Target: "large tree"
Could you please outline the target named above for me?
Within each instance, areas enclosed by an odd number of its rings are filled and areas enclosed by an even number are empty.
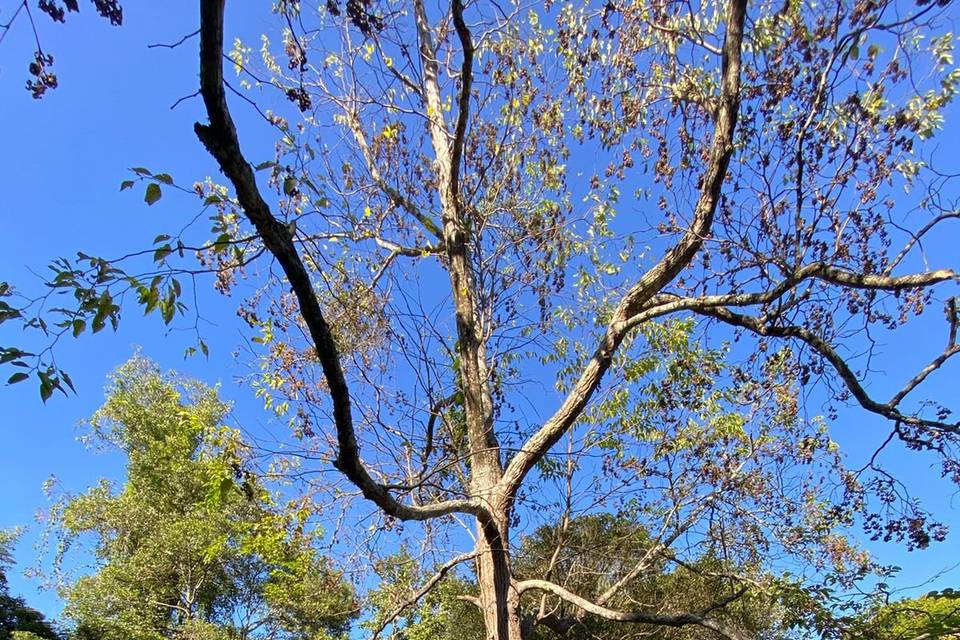
[[[200,93],[208,120],[194,130],[227,182],[193,185],[211,215],[213,238],[194,228],[156,238],[151,268],[84,255],[55,262],[50,294],[71,292],[76,302],[43,314],[46,299],[4,302],[3,315],[54,336],[117,325],[126,290],[169,323],[185,308],[180,274],[217,273],[216,287],[228,292],[240,277],[260,280],[239,309],[260,342],[258,391],[293,424],[309,458],[332,464],[347,482],[334,495],[360,494],[384,518],[377,530],[419,540],[421,561],[439,572],[409,599],[411,605],[460,563],[473,562],[477,591],[462,598],[478,606],[488,638],[519,640],[538,626],[563,631],[589,615],[626,624],[696,628],[731,639],[749,636],[724,610],[754,594],[779,598],[796,622],[827,633],[835,622],[822,603],[877,567],[842,533],[860,523],[870,535],[923,548],[945,533],[882,467],[880,451],[892,441],[939,458],[944,475],[960,480],[956,449],[959,428],[947,408],[920,393],[957,352],[956,275],[935,240],[956,227],[953,181],[928,153],[960,84],[953,61],[948,2],[882,0],[673,2],[659,0],[578,4],[331,0],[319,7],[288,0],[275,5],[281,36],[225,50],[225,0],[200,0]],[[641,555],[627,558],[606,581],[564,585],[548,562],[542,575],[519,574],[512,560],[520,533],[605,511],[640,522],[651,535]],[[275,158],[246,157],[228,102],[229,88],[241,109],[274,88],[289,99],[288,109],[258,111],[278,135]],[[621,597],[666,562],[717,580],[697,601],[632,602]],[[946,322],[925,366],[906,372],[884,359],[877,339],[894,340],[929,308]],[[879,448],[863,469],[845,470],[827,422],[842,402],[878,417],[865,437]],[[44,398],[71,382],[50,356],[8,346],[2,360],[36,369]],[[139,167],[124,188],[143,182],[147,204],[155,204],[174,180]],[[869,375],[883,365],[901,380],[888,395]],[[464,553],[437,558],[437,551],[465,545]],[[698,567],[697,559],[715,556],[720,566]],[[224,58],[240,78],[229,85]],[[196,254],[199,268],[177,261]]]
[[[655,544],[648,532],[626,517],[597,512],[567,520],[557,526],[545,525],[528,536],[513,554],[513,569],[518,578],[548,576],[569,590],[581,594],[600,594],[608,590],[633,562]],[[460,574],[447,577],[429,592],[421,593],[430,576],[418,571],[419,563],[406,551],[383,559],[376,567],[379,582],[369,598],[372,614],[364,624],[377,636],[386,636],[385,631],[391,629],[390,637],[408,640],[439,638],[445,640],[483,637],[482,616],[465,597],[474,597],[478,591],[475,581]],[[682,566],[672,566],[662,558],[656,559],[642,580],[633,580],[611,599],[612,606],[623,609],[642,603],[654,603],[663,610],[678,610],[711,594],[724,593],[723,559],[708,554]],[[566,636],[610,640],[645,637],[660,640],[692,640],[710,636],[709,632],[694,625],[654,628],[620,623],[590,615],[560,598],[545,593],[533,604],[542,623],[529,629],[531,639],[552,640]],[[718,613],[751,637],[783,637],[789,623],[777,601],[752,594]]]
[[[75,626],[74,637],[95,640],[147,640],[169,638],[308,640],[342,637],[356,613],[352,587],[315,549],[315,535],[309,522],[310,510],[280,507],[250,468],[250,450],[236,431],[222,424],[227,407],[211,388],[159,372],[151,362],[137,356],[117,370],[108,389],[108,399],[91,421],[92,443],[117,447],[127,456],[126,480],[117,491],[105,481],[79,495],[60,495],[51,511],[51,532],[57,539],[55,564],[65,605],[64,615]],[[59,572],[65,553],[92,535],[96,572],[76,578]]]

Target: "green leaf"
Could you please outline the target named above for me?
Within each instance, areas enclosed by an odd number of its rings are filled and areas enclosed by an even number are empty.
[[[75,394],[76,390],[72,381],[69,375],[64,371],[60,371],[61,376],[68,386]]]
[[[231,240],[231,235],[228,233],[222,233],[215,239],[213,247],[214,251],[218,253],[226,251],[228,247]]]
[[[15,384],[23,381],[29,378],[29,374],[24,372],[16,372],[8,378],[7,384]]]
[[[260,163],[255,166],[255,170],[259,171],[277,166],[277,162],[273,161],[265,161]]]
[[[165,173],[159,173],[161,174],[156,174],[152,177],[163,184],[174,185],[174,180],[169,174]]]
[[[153,260],[156,262],[161,262],[174,251],[170,244],[165,244],[160,247],[156,249],[153,256]]]
[[[4,349],[2,355],[0,355],[0,364],[3,364],[9,362],[18,358],[25,354],[17,348],[12,348],[8,349]]]
[[[140,302],[144,307],[144,315],[146,315],[153,311],[157,306],[159,298],[158,289],[153,286],[149,288],[143,288],[140,292]]]
[[[77,337],[86,329],[86,324],[85,320],[81,319],[75,319],[72,323],[72,336]]]
[[[160,199],[162,195],[161,190],[159,184],[155,183],[150,183],[147,187],[145,194],[144,200],[148,205],[152,205]]]
[[[124,180],[123,182],[122,180],[120,187],[120,191],[124,191],[125,190],[133,187],[134,185],[134,181],[132,180]]]
[[[40,387],[40,393],[41,399],[44,403],[51,397],[56,385],[54,379],[46,372],[41,371],[37,374],[41,382]]]
[[[169,324],[173,319],[176,310],[176,306],[172,295],[169,295],[159,303],[159,309],[160,309],[162,318],[165,324]]]
[[[151,171],[145,168],[141,167],[134,167],[130,170],[140,175],[144,175],[147,176],[151,175]]]
[[[295,194],[297,187],[297,180],[294,178],[289,176],[284,179],[283,184],[283,191],[285,195],[291,196]]]

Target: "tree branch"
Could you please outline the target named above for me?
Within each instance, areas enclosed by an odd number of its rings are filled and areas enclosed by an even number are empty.
[[[683,298],[668,294],[655,295],[641,311],[627,320],[627,326],[631,328],[657,317],[679,311],[716,307],[734,307],[759,305],[773,302],[795,288],[805,280],[815,279],[845,287],[870,290],[897,291],[926,287],[949,280],[959,280],[954,270],[945,269],[924,273],[896,276],[869,274],[859,274],[836,268],[818,261],[799,268],[771,289],[759,292]]]
[[[346,120],[363,157],[369,173],[375,185],[383,191],[392,202],[405,210],[418,221],[425,229],[438,238],[442,240],[442,232],[439,226],[430,216],[423,213],[416,204],[406,197],[397,189],[386,182],[380,171],[365,135],[358,115],[353,107],[346,107]]]
[[[253,224],[265,245],[280,265],[298,301],[301,315],[306,325],[329,388],[337,437],[338,450],[334,466],[359,488],[364,496],[376,504],[387,514],[403,520],[423,520],[459,512],[471,514],[483,519],[489,519],[487,511],[477,500],[455,500],[414,507],[400,503],[380,484],[371,477],[361,461],[353,424],[350,395],[331,330],[325,319],[307,271],[298,253],[289,228],[274,217],[259,191],[252,168],[241,152],[236,129],[227,105],[222,68],[224,0],[201,0],[200,85],[210,124],[196,123],[194,128],[197,135],[236,189],[237,199],[249,221]]]
[[[709,618],[708,614],[725,606],[746,594],[746,587],[712,604],[700,612],[673,614],[658,614],[642,612],[626,612],[610,609],[596,604],[571,592],[557,584],[544,580],[523,580],[516,585],[519,594],[531,590],[547,591],[586,612],[611,621],[672,627],[676,628],[693,625],[709,629],[731,640],[747,640],[747,635],[734,627],[716,619]]]
[[[510,462],[502,480],[508,495],[514,495],[525,476],[580,416],[599,384],[630,327],[627,322],[659,291],[671,281],[693,258],[709,233],[733,148],[733,137],[738,115],[742,40],[747,0],[733,0],[729,5],[723,51],[721,94],[707,168],[702,178],[700,193],[691,226],[678,243],[626,293],[618,305],[612,321],[579,379],[558,410],[539,430],[532,435]]]
[[[377,628],[371,636],[371,640],[378,640],[381,633],[401,615],[405,610],[414,605],[432,589],[437,583],[441,581],[452,568],[458,564],[472,559],[477,556],[477,551],[456,556],[442,565],[434,575],[416,592],[395,609],[393,611]]]
[[[459,198],[460,170],[465,142],[467,124],[469,119],[472,84],[472,71],[474,55],[474,48],[470,31],[463,18],[463,0],[452,0],[452,11],[455,28],[462,47],[462,60],[460,78],[461,85],[458,101],[458,112],[451,152],[451,190],[454,198]]]
[[[712,317],[732,325],[746,329],[758,335],[776,337],[798,339],[808,345],[829,362],[837,372],[847,388],[856,400],[864,409],[899,423],[925,429],[931,429],[951,433],[960,433],[960,423],[952,424],[940,421],[928,420],[902,413],[896,406],[904,397],[934,370],[938,368],[951,356],[960,351],[957,345],[951,345],[927,367],[915,376],[887,403],[880,402],[872,398],[865,390],[854,372],[840,354],[825,340],[808,329],[796,325],[779,326],[766,323],[755,317],[735,313],[726,308],[704,308],[695,310],[700,314]]]

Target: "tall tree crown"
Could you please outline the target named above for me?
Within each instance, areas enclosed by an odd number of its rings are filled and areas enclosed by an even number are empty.
[[[200,95],[208,118],[193,129],[222,172],[225,185],[209,180],[193,184],[212,225],[155,238],[150,268],[88,256],[55,262],[50,294],[71,293],[76,304],[52,309],[58,323],[44,320],[46,297],[1,311],[54,337],[118,325],[124,292],[168,323],[187,310],[181,278],[204,270],[216,274],[216,289],[248,293],[238,311],[257,335],[257,392],[292,426],[305,454],[339,470],[338,500],[352,493],[376,507],[385,531],[409,522],[439,573],[411,596],[411,606],[461,563],[472,561],[479,593],[463,597],[479,606],[488,637],[518,639],[540,627],[569,632],[587,616],[743,638],[747,632],[717,613],[750,593],[779,598],[797,622],[827,633],[838,623],[817,606],[835,584],[847,589],[879,567],[845,534],[858,525],[870,535],[922,549],[946,532],[883,468],[881,451],[893,441],[935,459],[945,477],[958,481],[958,425],[944,399],[923,398],[924,383],[947,370],[957,352],[956,272],[935,238],[956,228],[955,183],[931,152],[960,82],[953,58],[948,1],[842,0],[827,3],[757,1],[545,3],[366,1],[276,4],[281,37],[226,47],[224,0],[200,1]],[[574,585],[519,573],[512,563],[520,532],[605,511],[639,522],[650,536],[643,553],[608,582]],[[720,592],[685,610],[667,602],[622,609],[620,597],[664,562],[724,580]],[[872,374],[882,356],[876,339],[932,317],[945,318],[927,362],[886,390]],[[844,402],[878,417],[877,452],[862,469],[847,469],[829,423]],[[248,158],[231,112],[277,88],[288,104],[257,112],[278,135],[274,158]],[[36,369],[44,398],[72,383],[51,358],[8,346],[1,359]],[[170,175],[138,168],[122,189],[143,183],[148,206],[177,185]],[[459,545],[458,526],[466,524],[475,550],[444,559],[434,552]],[[532,602],[564,601],[572,615],[557,617]],[[719,557],[720,568],[696,567],[701,557]]]

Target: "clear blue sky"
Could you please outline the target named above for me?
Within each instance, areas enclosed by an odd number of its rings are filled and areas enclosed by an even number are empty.
[[[202,117],[198,98],[188,100],[172,111],[169,105],[196,89],[197,63],[195,39],[176,49],[147,48],[147,43],[175,41],[197,28],[196,3],[126,2],[124,27],[114,28],[95,16],[88,3],[63,26],[39,16],[45,46],[55,55],[60,87],[38,103],[22,88],[33,49],[32,35],[25,22],[17,25],[0,50],[0,127],[3,151],[0,155],[2,278],[15,283],[37,282],[30,270],[41,272],[49,259],[81,250],[107,257],[148,245],[153,237],[197,214],[193,202],[166,198],[149,210],[142,204],[140,191],[117,191],[131,166],[143,166],[188,181],[217,173],[215,167],[194,136],[191,124]],[[29,530],[17,550],[20,570],[35,563],[35,513],[45,505],[40,484],[54,472],[67,490],[80,490],[102,476],[119,478],[123,464],[117,455],[96,455],[76,442],[78,422],[97,409],[107,373],[130,356],[136,345],[165,368],[176,368],[209,383],[223,382],[223,396],[237,401],[237,413],[249,429],[265,424],[267,417],[233,380],[236,373],[231,353],[241,340],[232,302],[206,296],[202,313],[216,323],[203,333],[211,348],[211,359],[183,359],[183,350],[193,342],[188,332],[166,333],[156,315],[142,320],[135,308],[127,311],[119,334],[107,332],[62,344],[57,357],[67,364],[80,393],[73,398],[56,397],[44,407],[32,382],[1,389],[4,409],[0,418],[0,527],[28,525]],[[875,546],[881,560],[905,567],[899,582],[905,586],[922,581],[955,557],[960,531],[960,507],[950,484],[940,480],[931,458],[912,455],[895,466],[914,482],[912,487],[956,532],[951,540],[926,552],[906,553],[892,546]],[[230,5],[228,31],[253,35],[274,29],[271,14],[244,13],[252,3],[235,2]],[[250,157],[268,158],[272,142],[271,133],[237,107],[243,142]],[[864,433],[885,425],[855,410],[842,413],[838,438],[856,451]],[[916,347],[928,328],[921,326],[904,333],[889,349],[902,355],[903,371],[910,371],[930,353]],[[13,572],[11,588],[47,613],[59,610],[53,593],[35,593],[36,585]],[[929,394],[950,399],[957,396],[956,371],[936,378]],[[935,583],[943,587],[960,584],[960,573],[955,572]],[[16,3],[0,0],[0,23]],[[7,327],[0,332],[0,345],[12,342]],[[890,371],[891,390],[903,376]],[[960,141],[954,133],[944,141]]]

